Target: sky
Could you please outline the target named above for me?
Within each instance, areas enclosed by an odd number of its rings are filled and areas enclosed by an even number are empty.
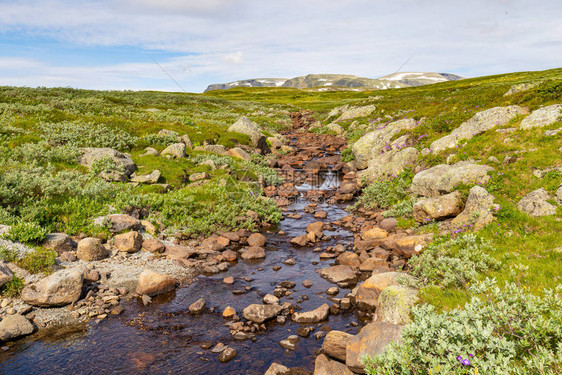
[[[315,73],[351,74],[374,78],[395,72],[406,61],[411,58],[400,71],[446,72],[469,77],[528,70],[541,70],[562,67],[562,0],[281,0],[0,0],[0,85],[23,86],[69,87],[93,89],[182,91],[201,92],[210,84],[253,78],[286,78]]]

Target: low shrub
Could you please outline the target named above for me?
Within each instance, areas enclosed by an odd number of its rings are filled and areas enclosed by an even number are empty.
[[[2,286],[2,288],[0,292],[3,296],[15,298],[13,297],[19,297],[23,288],[25,287],[24,281],[15,275],[12,279]]]
[[[500,289],[494,280],[487,279],[468,288],[471,299],[462,309],[454,309],[448,312],[437,313],[434,307],[426,304],[412,307],[413,322],[403,328],[401,341],[388,346],[383,354],[364,358],[365,369],[368,374],[537,374],[553,374],[562,372],[562,300],[560,296],[562,288],[559,284],[555,291],[546,289],[543,296],[528,295],[523,286],[511,283]]]
[[[385,209],[397,203],[406,199],[409,195],[407,190],[411,184],[412,177],[409,171],[406,171],[398,176],[392,176],[388,179],[383,179],[372,183],[365,188],[362,195],[358,199],[355,205],[351,206],[351,210],[361,206],[368,208],[378,208]]]
[[[32,244],[37,244],[45,240],[48,231],[36,223],[32,222],[23,222],[23,221],[11,226],[10,230],[3,236],[3,237],[11,241]]]
[[[37,248],[32,251],[24,255],[20,260],[16,262],[17,265],[27,270],[32,274],[39,273],[52,273],[52,267],[55,263],[55,258],[57,257],[57,253],[53,250],[42,248]]]
[[[67,121],[52,123],[45,123],[41,125],[42,135],[48,143],[55,146],[68,145],[76,147],[107,147],[122,150],[130,149],[136,144],[137,138],[122,130],[111,127],[101,124],[96,124],[91,122]]]

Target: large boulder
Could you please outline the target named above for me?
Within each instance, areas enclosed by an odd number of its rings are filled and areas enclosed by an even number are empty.
[[[354,118],[365,117],[371,114],[377,108],[373,105],[369,105],[365,106],[346,108],[342,110],[341,115],[336,121],[338,122],[352,119]]]
[[[463,123],[449,134],[435,141],[431,144],[430,148],[434,153],[438,153],[444,150],[458,146],[460,140],[468,140],[491,129],[498,126],[502,126],[506,124],[515,116],[528,113],[526,109],[514,105],[505,107],[496,107],[476,113],[471,119]]]
[[[519,210],[528,214],[535,217],[553,215],[556,213],[556,207],[548,202],[546,201],[553,198],[545,189],[541,188],[534,191],[528,194],[519,201],[518,206]]]
[[[131,253],[137,252],[141,249],[143,242],[142,236],[139,232],[135,231],[125,233],[121,234],[114,237],[114,245],[119,251]]]
[[[251,161],[252,159],[249,153],[246,152],[246,151],[239,147],[236,147],[229,150],[228,150],[226,154],[235,158],[242,159],[242,160]]]
[[[410,130],[416,127],[417,123],[414,119],[403,119],[389,124],[366,134],[353,144],[352,148],[352,152],[355,158],[355,167],[360,170],[367,168],[369,161],[387,150],[392,139],[395,135],[404,130]]]
[[[374,158],[368,161],[368,169],[359,172],[357,176],[360,180],[365,179],[366,183],[370,183],[381,178],[385,178],[389,176],[396,176],[403,172],[406,168],[414,166],[419,156],[419,151],[413,147],[409,147],[399,150],[393,150],[374,157]]]
[[[172,276],[161,274],[151,270],[144,270],[139,276],[137,283],[136,289],[136,293],[140,295],[156,296],[170,291],[174,290],[176,286],[176,280]]]
[[[83,239],[79,241],[76,254],[76,258],[86,261],[95,261],[104,259],[108,257],[109,253],[103,245],[101,240],[97,238],[89,237]]]
[[[400,285],[390,285],[381,292],[378,298],[376,314],[376,320],[389,323],[401,325],[407,324],[411,322],[410,314],[411,308],[418,300],[418,291],[415,289]]]
[[[561,119],[562,113],[562,104],[556,104],[548,106],[535,110],[529,116],[522,120],[521,125],[521,129],[528,129],[538,127],[542,127],[547,126]]]
[[[161,173],[159,170],[155,170],[149,174],[143,175],[137,175],[133,174],[131,177],[131,182],[153,184],[157,183],[161,175]]]
[[[477,231],[483,228],[495,219],[494,212],[496,212],[500,209],[500,205],[494,204],[495,197],[486,191],[487,190],[479,186],[475,186],[470,189],[468,198],[466,202],[464,210],[451,222],[451,229],[454,230],[465,227],[470,227]]]
[[[294,322],[301,323],[317,323],[327,319],[330,310],[328,304],[324,304],[314,310],[305,312],[297,312],[293,313],[291,318]]]
[[[110,214],[112,215],[98,217],[94,220],[94,224],[104,226],[108,226],[110,231],[113,233],[119,233],[125,231],[135,230],[139,230],[141,226],[141,221],[126,214]]]
[[[170,145],[161,152],[161,155],[173,158],[184,158],[186,155],[186,147],[185,143],[181,142],[182,143],[178,143],[172,144]]]
[[[0,341],[6,341],[18,338],[33,333],[34,327],[32,323],[25,317],[19,314],[5,316],[0,323]]]
[[[384,289],[391,285],[399,285],[398,281],[399,277],[406,277],[404,273],[394,272],[384,272],[372,276],[359,285],[358,285],[355,296],[355,304],[360,309],[368,311],[374,311],[377,306],[377,301],[380,294]]]
[[[322,346],[322,351],[327,355],[340,361],[345,362],[346,356],[346,350],[348,343],[352,340],[353,335],[341,331],[333,330],[326,334]]]
[[[109,168],[101,173],[100,176],[105,179],[111,181],[126,181],[131,174],[135,171],[136,166],[132,159],[124,154],[111,148],[83,148],[81,154],[78,159],[78,163],[87,167],[90,168],[97,162],[101,162],[103,160],[111,160],[115,166],[114,168]]]
[[[413,205],[413,216],[416,221],[422,223],[431,220],[437,220],[458,215],[461,211],[463,205],[461,192],[456,191],[442,196],[421,199]]]
[[[54,307],[63,306],[78,301],[82,292],[83,276],[83,270],[78,268],[60,270],[40,280],[36,283],[26,286],[22,291],[21,297],[23,301],[31,305],[41,307]]]
[[[353,375],[353,372],[344,364],[337,361],[331,360],[323,354],[321,354],[315,358],[315,366],[313,375]]]
[[[383,322],[375,322],[369,324],[362,328],[359,334],[352,337],[346,348],[346,365],[352,370],[357,373],[364,373],[362,358],[367,355],[371,356],[383,353],[387,345],[393,342],[400,340],[402,327],[394,324]]]
[[[234,132],[243,134],[247,135],[250,139],[253,145],[258,148],[264,152],[268,152],[269,148],[267,144],[266,138],[260,129],[259,125],[254,122],[243,116],[228,128],[228,132]]]
[[[252,304],[243,309],[243,314],[244,318],[255,323],[262,323],[265,321],[272,319],[278,315],[283,309],[280,305],[276,304],[270,304],[266,305],[258,304]]]
[[[480,165],[470,161],[462,161],[453,165],[441,164],[418,173],[413,177],[411,188],[412,192],[425,197],[433,197],[451,192],[457,187],[461,185],[465,185],[484,184],[490,180],[489,172],[495,169],[486,165]]]
[[[352,268],[346,265],[335,265],[337,266],[328,267],[317,270],[318,273],[329,281],[333,283],[352,283],[356,281],[357,274]]]

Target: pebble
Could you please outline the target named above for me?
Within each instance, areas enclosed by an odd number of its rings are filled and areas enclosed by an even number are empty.
[[[232,276],[228,276],[223,279],[223,282],[226,284],[233,284],[234,282],[234,277]]]
[[[294,265],[296,264],[296,260],[291,258],[286,260],[283,263],[287,265]]]
[[[302,282],[302,285],[307,288],[309,288],[313,286],[313,285],[312,281],[307,279]]]
[[[278,271],[283,267],[278,265],[273,267],[272,266],[273,271]]]
[[[226,347],[220,354],[218,358],[221,363],[226,363],[230,361],[236,357],[237,355],[237,353],[235,349],[230,347]]]
[[[339,288],[337,287],[332,287],[326,290],[326,294],[331,295],[337,295],[339,292]]]

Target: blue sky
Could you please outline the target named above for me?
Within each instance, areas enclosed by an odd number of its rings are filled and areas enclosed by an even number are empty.
[[[156,60],[188,92],[201,92],[209,84],[248,78],[291,77],[312,73],[352,74],[374,78],[394,72],[405,60],[414,55],[402,71],[450,72],[468,77],[525,70],[538,70],[561,67],[562,58],[562,2],[558,0],[473,0],[469,1],[399,0],[158,0],[0,0],[0,85],[34,86],[65,86],[95,89],[150,89],[176,91],[180,90],[152,60]]]

